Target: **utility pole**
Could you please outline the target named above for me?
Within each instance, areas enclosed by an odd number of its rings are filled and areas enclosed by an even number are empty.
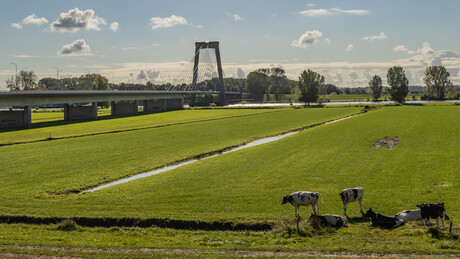
[[[18,88],[17,81],[18,81],[17,78],[18,80],[17,75],[17,64],[13,62],[9,63],[15,65],[16,71],[15,85],[16,89]]]
[[[59,68],[54,66],[52,67],[55,68],[56,68],[57,78],[59,81]],[[62,71],[62,70],[61,69],[61,71]]]

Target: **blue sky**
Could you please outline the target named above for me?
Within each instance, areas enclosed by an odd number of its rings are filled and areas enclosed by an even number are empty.
[[[356,0],[342,1],[273,1],[269,0],[197,1],[27,1],[18,0],[14,1],[2,1],[0,12],[0,33],[2,37],[0,52],[0,89],[5,89],[5,80],[15,74],[15,62],[20,69],[32,70],[40,77],[56,77],[56,66],[60,71],[60,77],[78,76],[89,72],[103,74],[117,82],[172,82],[193,57],[195,41],[219,40],[225,76],[242,77],[257,68],[275,66],[283,67],[290,78],[297,79],[302,70],[311,69],[325,75],[327,82],[342,87],[366,86],[371,77],[376,74],[381,76],[386,83],[386,70],[395,64],[405,67],[411,85],[422,85],[423,73],[428,65],[444,65],[450,70],[452,82],[460,85],[460,34],[458,30],[460,1],[389,0],[383,1]]]

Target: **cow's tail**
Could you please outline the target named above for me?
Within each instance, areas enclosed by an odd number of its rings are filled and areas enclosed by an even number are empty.
[[[321,197],[322,205],[324,205],[324,203],[322,195],[320,193],[316,193]]]

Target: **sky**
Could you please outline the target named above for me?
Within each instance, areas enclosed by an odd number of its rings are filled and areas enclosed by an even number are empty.
[[[423,85],[423,73],[429,65],[443,65],[449,70],[453,84],[460,84],[460,15],[460,0],[386,0],[378,1],[360,0],[334,1],[322,0],[312,1],[234,0],[230,1],[200,0],[190,1],[104,0],[92,1],[50,0],[44,1],[6,0],[1,2],[0,17],[0,33],[2,40],[0,51],[0,90],[6,90],[5,80],[21,70],[33,70],[39,77],[76,77],[88,73],[100,73],[116,83],[145,83],[149,81],[156,84],[172,82],[187,68],[194,55],[196,41],[219,41],[225,77],[244,78],[247,74],[259,68],[282,67],[289,78],[297,80],[303,70],[310,69],[325,76],[326,82],[342,87],[364,87],[375,74],[381,76],[385,86],[387,69],[398,64],[403,67],[411,85]]]

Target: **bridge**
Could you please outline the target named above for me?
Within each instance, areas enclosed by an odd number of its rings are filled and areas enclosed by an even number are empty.
[[[74,91],[70,90],[52,91],[48,90],[44,91],[33,91],[11,92],[0,93],[0,107],[23,107],[23,109],[13,109],[0,111],[0,128],[26,128],[31,127],[31,106],[52,105],[58,104],[64,106],[64,120],[97,120],[97,103],[106,102],[110,102],[111,110],[111,115],[124,116],[137,115],[139,104],[142,104],[144,113],[151,113],[182,109],[184,105],[184,96],[191,95],[193,103],[195,95],[200,95],[219,94],[221,106],[227,104],[227,95],[241,94],[237,92],[226,92],[223,83],[223,72],[220,59],[219,42],[215,41],[210,42],[195,42],[196,47],[193,62],[193,70],[188,72],[187,68],[180,80],[191,78],[190,82],[177,82],[169,89],[165,91],[104,91],[88,90]],[[203,67],[199,65],[200,51],[206,49],[214,49],[217,61],[217,72],[219,79],[218,91],[203,90],[198,85],[200,75],[203,82]],[[206,63],[206,69],[209,70],[210,65]]]

